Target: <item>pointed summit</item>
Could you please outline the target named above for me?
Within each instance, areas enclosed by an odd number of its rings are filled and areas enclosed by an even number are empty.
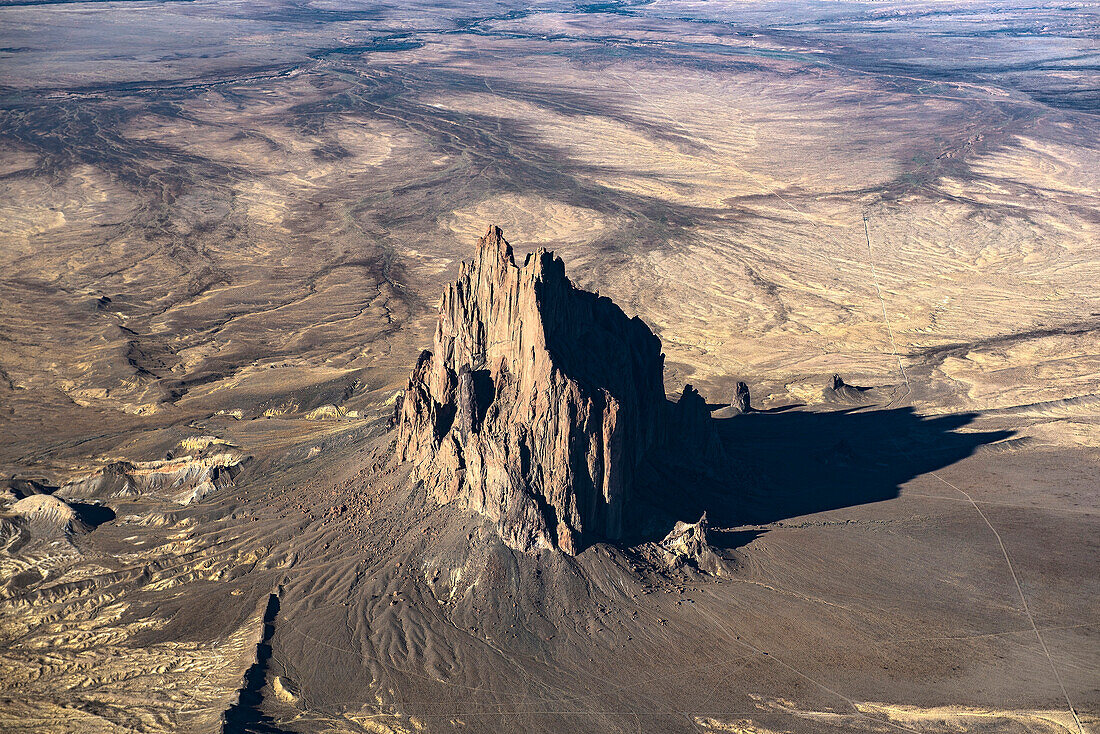
[[[487,234],[478,240],[477,254],[478,259],[484,257],[487,253],[494,254],[503,262],[507,262],[513,265],[515,264],[512,249],[509,243],[504,239],[502,230],[497,225],[491,225],[488,229]]]

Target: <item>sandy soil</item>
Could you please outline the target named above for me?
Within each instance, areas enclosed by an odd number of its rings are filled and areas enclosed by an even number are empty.
[[[0,502],[0,730],[17,731],[240,731],[1083,732],[1100,731],[1097,540],[1100,421],[1100,192],[1095,8],[1040,4],[687,2],[498,4],[217,2],[7,3],[0,12],[0,469],[9,481]],[[546,245],[565,257],[572,278],[643,318],[663,339],[670,391],[692,382],[718,407],[744,379],[760,412],[724,421],[724,442],[745,467],[720,495],[684,498],[684,521],[707,509],[727,572],[719,577],[656,568],[642,548],[595,547],[575,560],[512,553],[479,518],[432,506],[389,460],[385,420],[418,352],[429,344],[438,294],[491,221],[523,252]],[[59,492],[120,462],[181,468],[178,492],[138,485],[62,495],[80,521],[67,530],[11,511],[24,494]],[[184,505],[212,436],[250,458],[240,473],[210,480],[216,490]],[[833,372],[860,389],[840,396],[825,389]]]

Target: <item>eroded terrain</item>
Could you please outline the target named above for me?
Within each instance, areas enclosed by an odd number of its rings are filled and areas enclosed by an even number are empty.
[[[437,4],[48,2],[0,4],[0,470],[11,480],[0,521],[0,730],[28,731],[240,731],[683,731],[687,732],[954,731],[1088,732],[1100,713],[1096,561],[1100,432],[1100,167],[1096,8],[1087,5],[935,3],[696,3]],[[655,570],[639,550],[600,545],[571,560],[510,552],[480,519],[426,503],[390,459],[386,421],[419,351],[430,344],[438,296],[489,222],[501,226],[518,250],[555,249],[576,281],[642,318],[662,339],[670,392],[690,381],[717,407],[745,380],[760,412],[728,419],[724,439],[745,466],[731,481],[748,499],[709,510],[714,544],[733,570],[720,578]],[[828,389],[834,372],[852,389]]]

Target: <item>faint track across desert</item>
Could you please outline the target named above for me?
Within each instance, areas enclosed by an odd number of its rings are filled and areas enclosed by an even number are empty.
[[[1041,647],[1047,659],[1080,734],[1084,734],[1084,730],[1076,710],[1069,697],[1061,676],[1036,624],[1007,550],[999,533],[979,506],[973,499],[970,494],[940,476],[935,472],[930,472],[931,475],[944,484],[962,494],[970,503],[995,536],[1004,558],[1022,604],[1022,608]]]
[[[1069,696],[1057,667],[1036,624],[1007,550],[999,533],[979,506],[968,493],[944,479],[934,471],[929,473],[938,480],[963,495],[994,534],[1015,585],[1024,612],[1056,679],[1079,733],[1084,734],[1084,729]],[[891,407],[912,395],[912,387],[899,351],[879,283],[869,231],[868,216],[864,213],[863,220],[868,260],[874,286],[890,341],[892,351],[898,363],[898,368],[906,386],[906,393],[891,400],[887,407]],[[784,197],[749,172],[735,165],[733,166],[751,179],[812,225],[816,231],[821,231],[816,222]],[[665,112],[648,104],[644,96],[626,79],[616,77],[635,93],[636,97],[681,131],[683,126]],[[777,662],[817,685],[849,701],[854,707],[854,703],[849,699],[818,682],[809,678],[793,667],[776,659]],[[824,253],[836,269],[837,264],[831,255]],[[898,726],[907,731],[916,731]]]
[[[1018,577],[1015,571],[1010,557],[999,533],[971,495],[942,477],[933,470],[928,473],[944,484],[962,494],[993,533],[996,539],[1016,588],[1024,613],[1027,618],[1043,652],[1046,657],[1080,734],[1084,734],[1083,727],[1066,689],[1063,680],[1035,622]],[[882,306],[883,320],[889,332],[891,342],[900,372],[906,384],[907,394],[898,399],[903,399],[912,394],[911,386],[895,342],[892,328],[878,282],[869,232],[868,217],[864,213],[863,220],[870,265],[875,288]]]
[[[868,261],[871,271],[872,279],[882,312],[883,320],[888,333],[893,353],[897,361],[899,370],[906,386],[906,391],[905,395],[892,399],[887,408],[891,407],[912,395],[911,385],[897,346],[891,322],[888,316],[877,274],[869,232],[868,217],[864,212],[863,221],[868,257]]]

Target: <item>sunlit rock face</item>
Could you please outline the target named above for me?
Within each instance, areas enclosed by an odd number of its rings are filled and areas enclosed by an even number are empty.
[[[194,502],[232,485],[252,457],[236,448],[223,443],[215,443],[189,454],[164,460],[138,462],[118,461],[108,464],[85,476],[75,478],[62,486],[58,492],[60,497],[83,499],[105,499],[143,495],[154,495],[182,504]]]
[[[623,538],[623,512],[640,462],[661,437],[665,401],[661,342],[639,318],[630,318],[607,298],[573,287],[559,258],[540,248],[518,266],[500,230],[494,226],[479,240],[473,263],[463,263],[458,279],[444,291],[432,352],[422,353],[408,382],[398,420],[397,456],[415,464],[414,474],[441,503],[458,502],[495,520],[506,543],[519,550],[557,549],[573,555],[593,542]]]

